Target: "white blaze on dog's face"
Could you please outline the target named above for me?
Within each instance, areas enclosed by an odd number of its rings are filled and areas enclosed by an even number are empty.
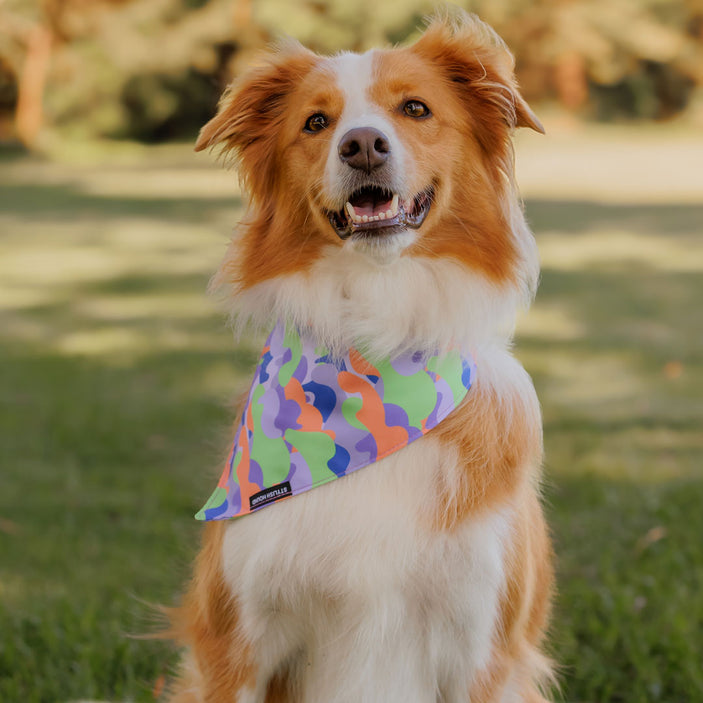
[[[365,254],[383,264],[406,257],[451,261],[498,286],[521,285],[531,276],[530,238],[513,191],[511,134],[515,125],[543,129],[517,91],[512,58],[500,39],[477,19],[456,26],[435,21],[415,44],[406,48],[321,57],[292,42],[267,55],[224,96],[219,114],[202,129],[197,150],[222,142],[236,154],[251,204],[231,261],[225,261],[220,276],[235,282],[240,291],[282,275],[308,271],[332,249]]]
[[[415,161],[397,132],[392,115],[372,97],[372,90],[378,82],[379,52],[369,52],[363,55],[344,54],[332,60],[337,85],[342,88],[343,110],[335,125],[327,159],[323,184],[323,198],[328,205],[330,223],[341,239],[348,240],[350,246],[382,261],[391,261],[413,242],[420,216],[411,217],[414,204],[408,185],[412,178]]]

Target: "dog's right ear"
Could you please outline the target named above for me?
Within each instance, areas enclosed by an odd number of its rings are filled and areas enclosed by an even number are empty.
[[[217,114],[201,130],[195,145],[196,152],[225,142],[225,149],[244,149],[251,143],[269,134],[281,112],[287,95],[312,66],[316,56],[295,40],[286,40],[273,50],[262,54],[252,67],[227,88],[220,100]]]
[[[316,55],[294,40],[288,40],[272,50],[261,55],[256,63],[226,90],[220,100],[217,114],[201,130],[195,145],[196,152],[222,144],[223,152],[232,150],[239,161],[242,174],[248,182],[255,173],[266,181],[273,177],[273,169],[275,158],[275,144],[285,112],[287,98],[315,63],[317,59]]]

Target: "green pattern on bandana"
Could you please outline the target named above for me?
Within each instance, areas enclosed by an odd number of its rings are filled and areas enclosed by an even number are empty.
[[[461,403],[472,384],[475,374],[475,365],[470,354],[409,351],[387,359],[370,359],[357,349],[350,349],[342,355],[332,356],[310,333],[279,321],[265,343],[229,457],[214,493],[196,517],[201,520],[225,519],[244,515],[347,475],[401,449],[433,429]]]

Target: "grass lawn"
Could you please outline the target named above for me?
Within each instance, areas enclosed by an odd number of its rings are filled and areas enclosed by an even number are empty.
[[[223,452],[232,412],[228,400],[247,383],[260,340],[237,346],[204,291],[241,209],[232,174],[221,173],[211,158],[174,145],[163,149],[132,147],[66,162],[3,157],[0,164],[0,702],[152,701],[175,659],[167,644],[131,637],[154,629],[154,603],[174,603],[196,549],[199,527],[191,517],[209,495]],[[536,305],[521,322],[515,351],[534,378],[543,405],[546,443],[546,499],[558,557],[559,594],[555,608],[552,651],[562,666],[562,700],[573,702],[703,702],[703,181],[703,139],[666,133],[605,129],[576,133],[557,128],[547,139],[521,135],[517,151],[528,216],[539,238],[544,273]]]

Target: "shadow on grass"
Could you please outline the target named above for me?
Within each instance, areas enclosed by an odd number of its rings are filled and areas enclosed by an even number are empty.
[[[568,234],[582,234],[594,229],[625,229],[643,235],[674,235],[686,233],[699,233],[703,219],[703,205],[670,203],[656,204],[630,204],[608,203],[585,200],[549,200],[529,197],[526,201],[526,213],[531,226],[536,232],[552,230],[556,228],[561,232]]]
[[[100,195],[83,192],[79,186],[65,184],[55,185],[38,184],[30,185],[24,184],[18,185],[4,184],[0,192],[0,212],[25,217],[31,212],[31,218],[40,221],[47,219],[56,220],[71,220],[84,217],[117,218],[151,218],[163,221],[173,220],[192,223],[202,222],[204,213],[211,213],[220,209],[230,210],[241,205],[241,199],[236,196],[201,196],[189,198],[155,197],[125,197]]]
[[[691,354],[698,359],[701,351],[699,330],[703,329],[703,307],[698,302],[703,299],[703,276],[697,272],[670,272],[647,266],[619,262],[605,267],[593,267],[589,270],[566,271],[550,268],[543,269],[536,305],[554,306],[563,310],[585,330],[576,343],[586,348],[598,350],[606,348],[637,348],[648,354],[655,353],[661,358]],[[531,339],[528,334],[520,343],[539,344],[540,339]]]
[[[26,148],[21,143],[17,142],[9,143],[5,142],[0,145],[0,166],[2,166],[16,162],[26,161],[30,158],[34,158]]]
[[[101,280],[82,283],[76,293],[80,298],[106,294],[120,296],[126,296],[138,294],[169,293],[177,294],[186,291],[198,292],[205,297],[205,290],[208,279],[200,274],[189,274],[165,272],[158,276],[143,274],[131,274],[112,277]]]
[[[54,353],[59,357],[74,354],[87,354],[93,363],[128,365],[139,358],[158,355],[166,351],[182,350],[195,356],[206,350],[230,351],[236,361],[237,351],[223,314],[217,311],[215,303],[208,300],[206,295],[207,277],[200,274],[166,272],[156,275],[130,274],[96,280],[68,283],[55,290],[43,291],[44,301],[15,310],[0,311],[0,319],[9,348],[20,348],[22,344],[42,345],[44,352]]]

